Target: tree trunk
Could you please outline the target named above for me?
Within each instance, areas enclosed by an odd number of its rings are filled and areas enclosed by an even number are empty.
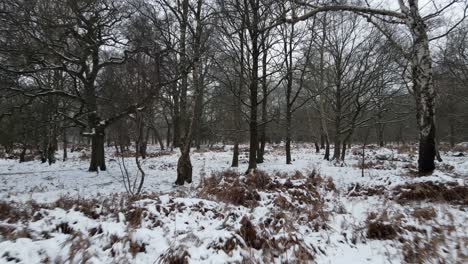
[[[286,119],[286,145],[286,164],[292,164],[291,151],[291,120],[292,116],[290,107],[289,103],[288,103]]]
[[[324,140],[326,144],[326,148],[324,156],[324,160],[330,160],[330,139],[328,131],[327,122],[327,116],[325,112],[325,96],[322,94],[320,96],[320,113],[321,129]],[[326,35],[326,15],[324,15],[322,23],[322,39],[320,51],[320,88],[322,89],[322,93],[324,92],[325,83],[324,68],[325,59],[324,58],[325,49]]]
[[[192,181],[192,166],[190,158],[189,152],[185,151],[183,151],[178,161],[177,166],[177,178],[175,184],[180,185],[184,185],[185,181],[186,182],[190,184]]]
[[[160,134],[159,133],[158,129],[154,128],[153,131],[154,138],[155,138],[159,145],[161,150],[164,150],[165,149],[163,139],[162,139]],[[170,142],[170,140],[167,140],[167,142]],[[170,131],[167,132],[170,133]]]
[[[340,137],[339,135],[335,135],[334,149],[334,153],[333,158],[335,160],[339,160],[341,157],[341,142]]]
[[[238,167],[239,163],[239,143],[237,140],[234,145],[233,152],[233,157],[231,167]]]
[[[334,150],[333,159],[335,160],[339,160],[341,157],[341,144],[342,144],[340,132],[341,126],[339,116],[338,118],[338,114],[335,121],[335,129],[334,146]]]
[[[187,32],[189,12],[189,0],[182,0],[181,12],[180,35],[180,66],[179,71],[181,75],[180,90],[180,109],[179,130],[180,136],[186,136],[188,127],[187,99],[188,81],[188,69],[189,63],[186,51],[187,41]],[[180,138],[181,142],[185,142],[185,138]]]
[[[26,147],[23,147],[19,157],[19,161],[20,163],[25,162],[25,156],[27,149]]]
[[[105,133],[104,130],[105,129],[100,126],[99,126],[95,128],[95,133],[92,135],[91,140],[91,158],[89,170],[91,172],[97,172],[98,170],[105,171],[106,169],[104,153],[104,137]]]
[[[326,145],[324,157],[325,160],[330,160],[330,142],[328,138],[329,137],[324,138],[326,139]]]
[[[450,134],[449,136],[450,146],[452,149],[455,145],[455,131],[453,123],[453,120],[452,123],[450,125]]]
[[[63,161],[66,161],[67,159],[67,153],[68,145],[67,134],[66,129],[63,129]]]
[[[257,163],[264,163],[264,156],[266,141],[267,117],[268,90],[267,87],[267,54],[268,56],[266,45],[266,37],[264,32],[262,39],[262,49],[263,53],[262,60],[262,96],[263,94],[262,103],[262,111],[260,131],[260,144],[259,149],[257,155]]]
[[[382,120],[380,114],[378,114],[378,122],[376,126],[377,134],[378,143],[380,147],[384,147],[385,146],[384,139],[384,134],[385,126],[386,125],[382,124]]]
[[[314,143],[315,144],[316,152],[316,153],[320,153],[320,146],[316,140]]]
[[[248,26],[252,47],[251,46],[252,61],[252,65],[250,83],[250,115],[249,126],[250,138],[249,159],[249,163],[248,168],[246,174],[257,168],[256,158],[258,146],[258,126],[257,122],[258,90],[258,70],[259,56],[260,54],[258,42],[259,34],[258,28],[259,14],[258,15],[259,10],[258,3],[253,3],[251,0],[250,4],[252,9],[253,20]]]
[[[343,161],[345,160],[346,151],[347,147],[347,145],[345,141],[343,141],[342,151],[341,153],[340,160]]]
[[[429,46],[429,41],[427,33],[427,27],[424,20],[420,15],[419,10],[418,1],[414,0],[409,0],[409,9],[403,10],[409,14],[407,24],[413,36],[412,68],[413,93],[416,101],[416,112],[417,122],[419,129],[419,150],[418,169],[421,174],[426,174],[431,173],[435,168],[434,160],[436,155],[436,146],[435,137],[436,133],[435,120],[435,99],[436,95],[433,82],[433,76],[432,63]]]
[[[241,103],[242,103],[241,98],[242,92],[244,85],[244,74],[245,70],[244,57],[244,35],[245,19],[246,18],[242,17],[241,30],[239,31],[240,53],[240,65],[239,82],[237,92],[237,94],[234,94],[235,105],[234,114],[234,120],[236,132],[234,138],[234,145],[232,162],[231,167],[239,167],[239,148],[241,128],[241,117],[242,107]]]
[[[201,36],[202,32],[201,17],[202,0],[198,0],[196,15],[196,20],[197,24],[196,29],[194,43],[194,59],[192,69],[193,82],[195,95],[195,102],[189,123],[186,130],[183,144],[181,148],[181,155],[178,161],[177,168],[177,178],[175,183],[178,185],[183,185],[185,181],[190,184],[192,181],[192,166],[190,158],[190,150],[194,132],[197,116],[197,112],[201,109],[203,101],[202,74],[202,69],[200,60],[201,54]],[[184,4],[188,5],[188,0],[184,0]]]

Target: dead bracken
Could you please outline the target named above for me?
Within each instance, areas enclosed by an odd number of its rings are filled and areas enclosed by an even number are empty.
[[[468,205],[468,186],[461,186],[456,183],[436,183],[428,181],[428,182],[413,183],[396,186],[393,190],[393,195],[395,200],[401,203],[405,202],[418,201],[423,201],[425,200],[433,202],[444,202],[454,204],[464,205],[464,206]]]

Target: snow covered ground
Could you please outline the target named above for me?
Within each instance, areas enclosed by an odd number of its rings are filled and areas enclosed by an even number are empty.
[[[19,164],[16,160],[0,160],[0,262],[25,263],[172,263],[184,258],[189,263],[335,263],[421,263],[425,262],[464,263],[468,260],[468,214],[467,209],[468,157],[456,157],[452,152],[443,153],[444,162],[436,164],[438,169],[430,176],[418,177],[412,173],[417,164],[415,153],[400,153],[395,149],[366,149],[364,177],[360,168],[361,157],[359,148],[351,149],[344,165],[326,161],[309,145],[298,145],[293,150],[293,165],[285,165],[284,150],[280,146],[268,148],[264,163],[259,165],[260,175],[242,176],[247,167],[247,157],[242,155],[239,169],[228,173],[232,157],[231,147],[227,146],[222,150],[209,150],[192,153],[194,182],[190,185],[174,187],[178,152],[163,152],[156,148],[149,148],[149,153],[164,153],[144,160],[143,167],[147,175],[144,187],[145,195],[137,199],[126,197],[118,159],[109,148],[107,152],[107,172],[87,173],[88,160],[82,158],[83,153],[72,153],[67,162],[58,161],[50,166],[36,161]],[[126,159],[130,172],[136,173],[133,157]],[[210,188],[203,188],[205,183],[216,179],[220,180]]]

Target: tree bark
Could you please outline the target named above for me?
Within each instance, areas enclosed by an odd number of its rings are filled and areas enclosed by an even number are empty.
[[[412,64],[412,71],[413,91],[416,103],[416,112],[417,122],[419,129],[419,150],[418,169],[421,174],[426,174],[431,173],[435,168],[436,146],[435,137],[436,133],[435,120],[435,101],[436,93],[434,89],[432,63],[427,32],[427,27],[424,20],[419,13],[418,1],[414,0],[408,0],[409,8],[403,7],[402,11],[408,15],[406,22],[413,37],[413,45],[411,62]]]
[[[326,149],[324,155],[324,160],[330,160],[330,139],[328,131],[326,115],[325,110],[325,96],[322,94],[320,96],[320,117],[322,134],[324,138],[326,145]],[[325,82],[324,69],[324,59],[326,35],[326,15],[324,15],[322,23],[322,38],[320,50],[320,88],[322,93],[324,93]]]
[[[315,144],[316,152],[316,153],[320,153],[320,146],[316,140],[314,143]]]
[[[89,170],[91,172],[97,172],[98,170],[105,171],[106,169],[105,161],[104,146],[104,137],[105,133],[104,132],[104,128],[100,126],[95,127],[95,132],[91,137],[91,158]]]
[[[250,137],[249,160],[248,168],[246,174],[257,168],[256,156],[258,147],[258,126],[257,122],[258,90],[258,70],[259,56],[260,54],[258,42],[259,34],[258,26],[259,20],[258,14],[259,10],[258,1],[253,1],[251,0],[250,3],[252,14],[252,20],[248,25],[252,47],[251,46],[252,61],[252,65],[250,83],[250,114],[249,127]]]
[[[190,150],[193,138],[196,120],[197,118],[197,112],[201,109],[203,101],[203,92],[202,87],[203,85],[201,76],[202,72],[201,61],[201,41],[202,27],[201,16],[202,0],[198,0],[196,12],[195,16],[197,24],[194,41],[194,59],[192,68],[192,72],[195,96],[195,104],[191,115],[190,122],[186,130],[183,144],[181,148],[181,155],[178,161],[177,168],[177,178],[175,184],[182,185],[186,182],[190,184],[192,181],[192,166],[190,158]],[[188,6],[188,0],[183,0],[186,1]]]
[[[267,116],[268,91],[267,82],[267,59],[268,51],[266,47],[266,34],[264,33],[262,37],[262,44],[261,42],[263,54],[262,59],[262,96],[263,94],[262,101],[262,111],[260,131],[260,144],[257,155],[257,163],[264,163],[264,155],[266,143]]]
[[[341,157],[340,155],[340,160],[343,161],[345,160],[346,151],[347,149],[347,145],[346,141],[343,141],[342,148]]]
[[[63,161],[66,161],[67,160],[67,156],[68,142],[66,129],[63,129]]]
[[[455,129],[453,123],[454,122],[453,119],[450,125],[450,134],[449,136],[450,146],[452,149],[455,145]]]
[[[237,94],[234,94],[235,105],[234,116],[234,120],[236,132],[234,137],[234,141],[233,156],[231,166],[234,167],[239,167],[239,148],[241,128],[241,114],[242,110],[241,103],[241,97],[244,84],[245,63],[244,60],[244,44],[245,16],[243,16],[241,26],[239,33],[240,51],[240,63],[239,82],[237,92]]]

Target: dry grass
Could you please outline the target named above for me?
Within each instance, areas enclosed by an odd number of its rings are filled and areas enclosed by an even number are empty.
[[[376,186],[363,186],[358,183],[354,184],[356,185],[348,187],[348,192],[347,196],[353,197],[362,196],[374,196],[376,195],[381,196],[385,194],[386,187],[380,185]]]
[[[371,239],[386,240],[390,240],[395,239],[400,231],[399,223],[400,224],[399,219],[393,218],[391,219],[387,210],[383,210],[381,213],[373,212],[369,213],[366,221],[367,225],[367,238]]]
[[[437,214],[434,208],[430,207],[425,207],[427,208],[417,208],[413,211],[412,216],[417,219],[421,221],[425,221],[434,219],[437,215]]]
[[[184,248],[180,247],[175,247],[177,248],[170,248],[158,259],[157,263],[166,264],[188,264],[189,262],[190,255]]]
[[[413,183],[401,185],[398,186],[393,189],[393,193],[396,201],[401,203],[415,201],[422,201],[426,200],[432,202],[442,202],[454,204],[468,205],[468,186],[460,186],[455,183],[435,183],[428,181],[430,182]]]
[[[216,200],[235,205],[240,205],[248,207],[253,207],[257,206],[260,199],[260,196],[255,188],[265,188],[269,183],[269,179],[264,176],[263,172],[258,171],[253,174],[246,175],[246,182],[240,180],[241,175],[237,172],[231,170],[227,170],[223,172],[214,173],[209,177],[205,178],[202,183],[202,187],[197,196],[204,198],[215,198]]]

